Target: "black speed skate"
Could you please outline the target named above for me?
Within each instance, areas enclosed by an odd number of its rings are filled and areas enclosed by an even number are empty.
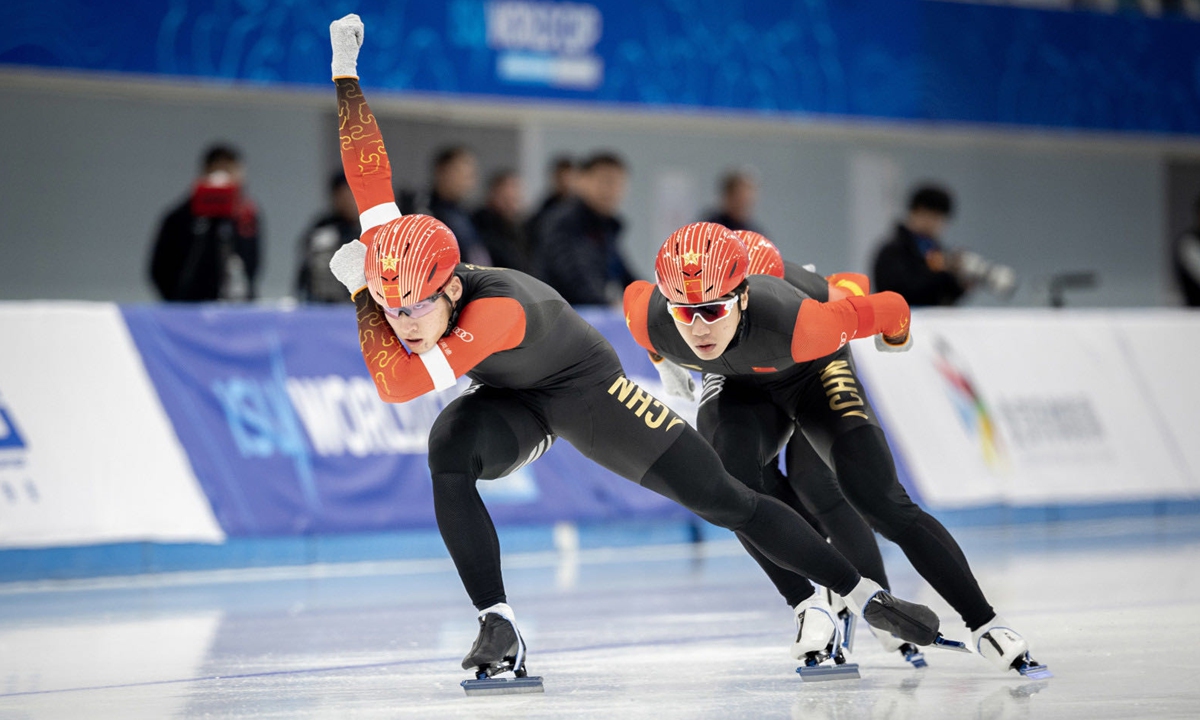
[[[505,605],[487,609],[479,618],[480,629],[472,647],[462,662],[462,668],[475,671],[475,680],[465,680],[461,684],[467,695],[493,694],[532,693],[544,692],[542,677],[529,677],[525,665],[525,644],[513,620],[511,608]],[[492,676],[513,671],[514,678],[496,678]]]

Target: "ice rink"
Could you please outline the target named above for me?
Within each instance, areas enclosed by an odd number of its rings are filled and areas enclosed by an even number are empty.
[[[1056,678],[1038,682],[1000,673],[980,658],[930,649],[928,669],[916,670],[883,651],[861,626],[852,660],[861,664],[861,680],[802,684],[786,651],[793,627],[789,611],[758,570],[733,541],[509,556],[506,560],[508,594],[530,646],[529,670],[545,677],[545,694],[468,699],[457,684],[467,676],[458,666],[475,633],[475,616],[448,561],[435,560],[212,572],[138,578],[0,585],[0,718],[342,717],[515,718],[989,718],[1180,718],[1200,716],[1200,517],[956,529],[990,600],[1031,640],[1035,657],[1052,668]],[[895,546],[884,546],[896,594],[935,606],[950,636],[967,636],[960,622],[913,572]]]

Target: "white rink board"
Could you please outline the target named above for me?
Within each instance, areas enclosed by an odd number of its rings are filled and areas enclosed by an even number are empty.
[[[117,305],[74,303],[3,303],[0,312],[0,428],[0,547],[37,547],[140,540],[219,542],[225,539],[149,380]]]
[[[1173,312],[1007,311],[920,310],[914,313],[914,348],[906,354],[878,354],[870,343],[855,343],[855,357],[875,405],[907,463],[923,500],[935,508],[952,509],[994,504],[1025,506],[1196,498],[1200,493],[1200,450],[1191,449],[1191,464],[1181,462],[1180,441],[1168,429],[1184,434],[1200,426],[1200,404],[1187,402],[1188,393],[1197,395],[1194,365],[1190,370],[1186,359],[1197,357],[1200,316]],[[1175,339],[1175,344],[1158,342],[1163,336]]]

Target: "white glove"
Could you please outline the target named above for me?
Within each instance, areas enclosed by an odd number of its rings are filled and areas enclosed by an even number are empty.
[[[911,331],[906,334],[904,341],[899,344],[894,344],[886,340],[881,333],[874,336],[875,347],[878,351],[894,353],[901,352],[906,352],[911,349],[913,344]]]
[[[367,285],[365,273],[365,260],[368,246],[356,239],[342,246],[333,256],[330,261],[330,268],[333,274],[348,290],[352,296]]]
[[[330,35],[333,53],[332,58],[332,75],[334,79],[343,78],[358,78],[356,64],[359,51],[363,41],[364,33],[364,26],[359,16],[353,13],[331,23],[330,28]]]
[[[694,400],[695,383],[691,373],[667,359],[663,358],[655,361],[653,355],[651,359],[658,373],[668,395],[690,400]]]

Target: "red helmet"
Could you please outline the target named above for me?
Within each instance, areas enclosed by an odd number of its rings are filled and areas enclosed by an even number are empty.
[[[386,305],[395,308],[414,304],[439,292],[450,279],[460,259],[458,244],[452,231],[440,221],[430,216],[420,214],[403,216],[392,220],[379,227],[375,235],[365,261],[365,267],[368,285],[373,294],[384,299]]]
[[[682,304],[698,304],[712,301],[729,294],[741,284],[746,277],[749,261],[747,250],[738,236],[723,225],[703,222],[686,225],[670,235],[661,247],[656,259],[655,271],[658,288],[669,301]]]
[[[762,274],[783,278],[785,273],[784,261],[777,247],[768,239],[760,233],[746,230],[740,230],[735,232],[746,246],[749,257],[748,275]]]

